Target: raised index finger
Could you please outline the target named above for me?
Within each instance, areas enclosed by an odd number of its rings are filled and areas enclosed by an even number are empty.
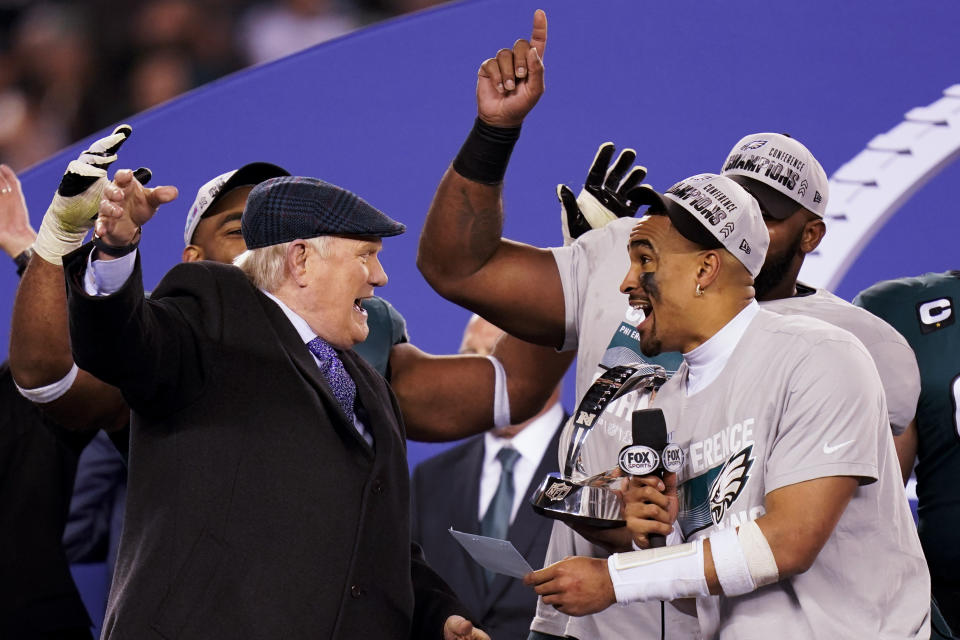
[[[547,19],[544,11],[540,9],[535,11],[530,40],[530,45],[536,49],[541,59],[544,57],[545,48],[547,39]]]

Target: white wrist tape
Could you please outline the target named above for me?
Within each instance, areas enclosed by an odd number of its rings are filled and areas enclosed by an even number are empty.
[[[704,571],[702,542],[698,540],[685,544],[610,555],[608,562],[608,568],[618,602],[624,603],[708,596],[709,592]]]
[[[749,593],[756,589],[756,584],[751,576],[741,543],[734,527],[728,527],[709,535],[712,556],[716,573],[724,594],[728,596],[735,596]]]
[[[66,376],[59,380],[46,386],[29,389],[22,388],[17,384],[17,389],[22,396],[35,403],[44,404],[54,401],[64,395],[70,388],[76,379],[79,371],[78,366],[74,363]]]
[[[88,229],[73,231],[65,230],[52,215],[48,213],[43,218],[33,246],[35,253],[51,264],[62,265],[62,257],[68,254],[82,245]]]
[[[738,538],[752,578],[757,588],[780,581],[779,570],[773,553],[768,541],[757,523],[752,520],[739,527]]]
[[[511,419],[509,397],[506,382],[506,374],[503,366],[498,359],[489,354],[487,358],[492,364],[494,368],[495,380],[493,410],[494,428],[502,428],[511,425]]]

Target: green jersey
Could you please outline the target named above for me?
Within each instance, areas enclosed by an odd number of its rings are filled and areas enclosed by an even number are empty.
[[[917,412],[918,447],[917,482],[919,532],[931,574],[942,576],[955,584],[960,584],[960,545],[956,544],[957,532],[960,528],[960,494],[956,489],[960,476],[960,321],[956,318],[960,310],[960,270],[881,282],[860,293],[854,302],[888,322],[904,336],[915,352],[921,375],[921,390]]]
[[[374,296],[363,301],[363,307],[367,311],[369,332],[367,339],[353,347],[355,352],[363,358],[389,381],[389,357],[391,348],[396,344],[409,342],[404,318],[390,303],[380,297]]]

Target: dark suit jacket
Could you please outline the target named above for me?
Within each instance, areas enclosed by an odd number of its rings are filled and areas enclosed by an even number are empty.
[[[127,510],[104,628],[106,639],[151,639],[441,638],[443,620],[451,613],[464,611],[443,583],[410,547],[405,437],[396,402],[385,381],[351,350],[339,354],[357,386],[358,412],[373,435],[376,449],[369,447],[341,409],[299,335],[278,306],[254,287],[236,267],[207,262],[178,265],[166,275],[148,301],[144,299],[139,265],[120,292],[97,299],[84,294],[81,279],[89,245],[65,259],[72,344],[77,364],[122,390],[132,410]]]
[[[414,469],[411,492],[413,539],[422,545],[426,558],[473,613],[480,626],[495,640],[526,640],[536,607],[536,594],[519,580],[498,574],[488,590],[485,584],[482,569],[453,538],[448,531],[450,527],[463,532],[480,533],[478,515],[479,487],[484,453],[484,439],[481,435],[421,463]],[[520,507],[508,533],[508,538],[534,569],[542,568],[553,522],[536,514],[526,501]],[[529,485],[522,488],[525,501],[547,473],[558,470],[557,451],[561,428],[557,428]]]

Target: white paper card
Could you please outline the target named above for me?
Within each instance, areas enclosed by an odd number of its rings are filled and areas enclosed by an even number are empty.
[[[476,562],[488,570],[517,578],[521,578],[533,570],[525,559],[516,549],[510,541],[456,531],[451,527],[449,532],[466,550]]]

